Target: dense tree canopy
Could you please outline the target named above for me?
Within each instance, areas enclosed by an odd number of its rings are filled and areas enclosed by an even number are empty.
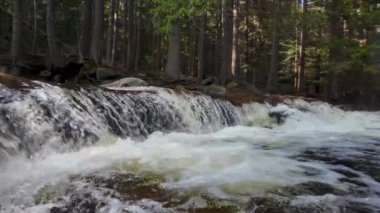
[[[168,78],[175,80],[187,77],[195,77],[202,79],[212,76],[218,80],[221,85],[234,81],[266,92],[308,94],[337,98],[363,97],[378,100],[380,80],[380,6],[377,0],[267,0],[148,0],[144,1],[128,0],[89,0],[77,1],[35,0],[31,1],[15,0],[0,0],[0,17],[2,21],[0,28],[0,47],[2,60],[10,59],[15,64],[20,64],[25,55],[30,54],[49,55],[49,65],[58,66],[62,58],[78,54],[80,59],[90,58],[99,66],[110,66],[122,73],[145,72],[167,73]]]

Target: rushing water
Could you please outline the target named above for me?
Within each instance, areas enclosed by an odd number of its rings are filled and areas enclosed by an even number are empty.
[[[112,173],[161,176],[160,188],[176,191],[190,191],[206,195],[210,198],[227,201],[239,207],[235,211],[250,212],[260,211],[257,201],[253,207],[254,197],[281,197],[289,199],[288,207],[299,206],[308,206],[316,212],[380,212],[380,112],[346,112],[324,103],[308,103],[302,100],[290,101],[276,106],[254,103],[236,107],[227,102],[200,95],[178,94],[169,90],[157,88],[134,88],[121,92],[108,91],[100,89],[70,90],[39,83],[39,87],[25,92],[17,91],[0,86],[0,125],[0,212],[50,212],[55,207],[74,206],[89,197],[103,205],[95,207],[90,211],[83,206],[72,208],[70,212],[178,212],[179,208],[167,208],[153,196],[131,202],[121,196],[112,196],[105,192],[105,187],[85,182],[86,177],[93,176],[112,178]],[[44,204],[36,201],[38,194],[45,186],[69,185],[70,190],[59,196],[55,192]],[[293,188],[311,184],[311,189]],[[289,193],[278,193],[289,188]],[[198,205],[202,205],[202,201],[193,201]],[[88,193],[81,198],[82,191]]]

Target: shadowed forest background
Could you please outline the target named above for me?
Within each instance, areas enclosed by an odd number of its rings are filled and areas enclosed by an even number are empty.
[[[190,81],[194,84],[217,84],[228,88],[238,87],[254,92],[305,95],[332,101],[373,105],[380,103],[380,6],[377,0],[302,0],[227,0],[223,1],[207,0],[146,0],[142,1],[130,0],[0,0],[0,62],[2,69],[16,75],[37,79],[59,82],[97,82],[105,80],[109,76],[117,75],[126,76],[144,73],[170,82],[182,82]]]

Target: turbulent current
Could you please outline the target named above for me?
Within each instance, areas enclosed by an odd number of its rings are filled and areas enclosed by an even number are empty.
[[[13,89],[0,85],[0,212],[195,212],[380,212],[380,113],[344,111],[322,102],[309,103],[302,100],[288,100],[276,105],[253,103],[235,106],[228,102],[198,94],[184,94],[161,88],[149,87],[130,88],[116,91],[97,88],[83,89],[65,89],[35,81],[33,88],[23,89]]]

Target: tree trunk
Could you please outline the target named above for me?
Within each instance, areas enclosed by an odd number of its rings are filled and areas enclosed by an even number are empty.
[[[90,56],[91,40],[92,34],[91,29],[92,31],[92,16],[93,4],[93,0],[85,0],[83,6],[82,18],[81,37],[80,41],[81,47],[81,53],[84,58],[89,58]]]
[[[109,16],[108,28],[107,37],[107,42],[106,55],[106,59],[108,64],[111,64],[112,57],[112,53],[113,39],[115,22],[116,10],[116,0],[110,0],[111,2],[111,10]]]
[[[206,19],[206,15],[202,15],[200,18],[200,27],[198,37],[198,65],[197,76],[200,81],[203,77],[204,73],[204,49],[205,37]]]
[[[13,6],[14,14],[13,18],[12,35],[11,52],[12,62],[13,64],[17,64],[22,58],[22,30],[23,16],[22,5],[26,2],[22,0],[14,0]]]
[[[195,67],[196,59],[195,61],[197,45],[196,44],[197,36],[196,29],[197,23],[195,18],[192,22],[190,38],[189,40],[190,46],[190,56],[188,57],[189,63],[188,61],[189,68],[188,66],[188,71],[187,75],[194,77],[196,76],[195,73],[196,69]]]
[[[34,26],[33,29],[33,37],[32,52],[35,53],[36,53],[37,49],[38,31],[38,17],[37,10],[38,6],[37,5],[37,1],[35,0],[33,0],[33,12],[34,10],[33,17]]]
[[[221,84],[225,84],[228,80],[232,78],[232,60],[233,38],[233,1],[231,0],[227,0],[223,2],[223,27],[222,50],[221,67],[220,76],[219,76]]]
[[[180,58],[181,51],[180,53],[181,47],[181,43],[180,45],[181,37],[180,24],[178,23],[174,23],[172,27],[171,32],[169,36],[169,44],[168,55],[168,59],[166,67],[167,76],[172,80],[179,80],[181,76],[181,66]]]
[[[306,22],[305,24],[307,13],[308,7],[308,0],[303,0],[303,14],[302,16],[304,21],[302,23],[301,37],[300,48],[300,65],[297,80],[296,92],[299,94],[303,92],[304,92],[305,88],[304,89],[305,77],[305,72],[306,48],[307,31],[306,26]]]
[[[255,59],[251,53],[252,46],[250,46],[251,42],[250,36],[252,24],[251,26],[250,21],[250,17],[249,12],[253,9],[251,0],[246,0],[244,10],[245,15],[244,20],[246,28],[244,34],[245,46],[244,55],[245,53],[244,60],[244,68],[245,78],[244,78],[246,82],[251,84],[255,87],[255,75],[254,71],[253,66],[251,66],[255,60]]]
[[[104,0],[95,0],[95,9],[94,20],[95,18],[94,25],[94,30],[92,42],[92,57],[95,63],[99,65],[101,64],[103,55],[103,48],[104,28]]]
[[[132,71],[134,67],[135,63],[136,51],[135,47],[136,47],[134,27],[134,8],[135,0],[130,0],[126,3],[128,3],[127,7],[128,25],[127,29],[128,33],[128,41],[127,64],[127,71]]]
[[[49,61],[48,66],[50,69],[60,65],[58,65],[58,57],[57,40],[55,32],[55,16],[56,16],[55,12],[56,4],[56,0],[47,0],[47,37],[48,43],[49,57]]]
[[[236,3],[233,7],[233,39],[232,52],[232,56],[231,69],[233,77],[235,77],[235,79],[240,80],[240,74],[239,70],[240,68],[239,64],[240,60],[239,59],[239,42],[238,38],[239,26],[239,19],[238,14],[239,0],[235,0]]]
[[[136,41],[135,42],[135,55],[133,63],[135,72],[136,71],[138,71],[138,63],[140,59],[140,52],[141,46],[140,48],[141,43],[139,42],[141,42],[140,37],[141,39],[141,29],[140,18],[137,18],[135,26],[136,27],[134,31],[135,31],[135,33],[134,37]]]
[[[329,54],[329,58],[330,66],[328,74],[328,80],[327,91],[328,96],[336,98],[337,96],[337,83],[336,74],[335,70],[337,66],[341,61],[341,56],[340,47],[337,43],[338,40],[342,38],[343,34],[343,23],[340,16],[342,11],[343,2],[340,0],[335,0],[330,3],[330,15],[329,19],[330,25],[330,37]]]
[[[116,52],[117,36],[117,24],[119,8],[119,2],[118,0],[114,0],[116,1],[116,4],[113,19],[114,19],[113,28],[113,35],[112,44],[111,57],[111,61],[112,67],[115,67],[116,65]]]
[[[279,0],[274,0],[273,2],[274,6],[273,10],[274,10],[273,20],[273,24],[272,45],[271,54],[270,67],[267,81],[266,90],[268,91],[272,91],[276,90],[277,86],[278,63],[279,57],[279,38],[278,34],[279,14]]]

